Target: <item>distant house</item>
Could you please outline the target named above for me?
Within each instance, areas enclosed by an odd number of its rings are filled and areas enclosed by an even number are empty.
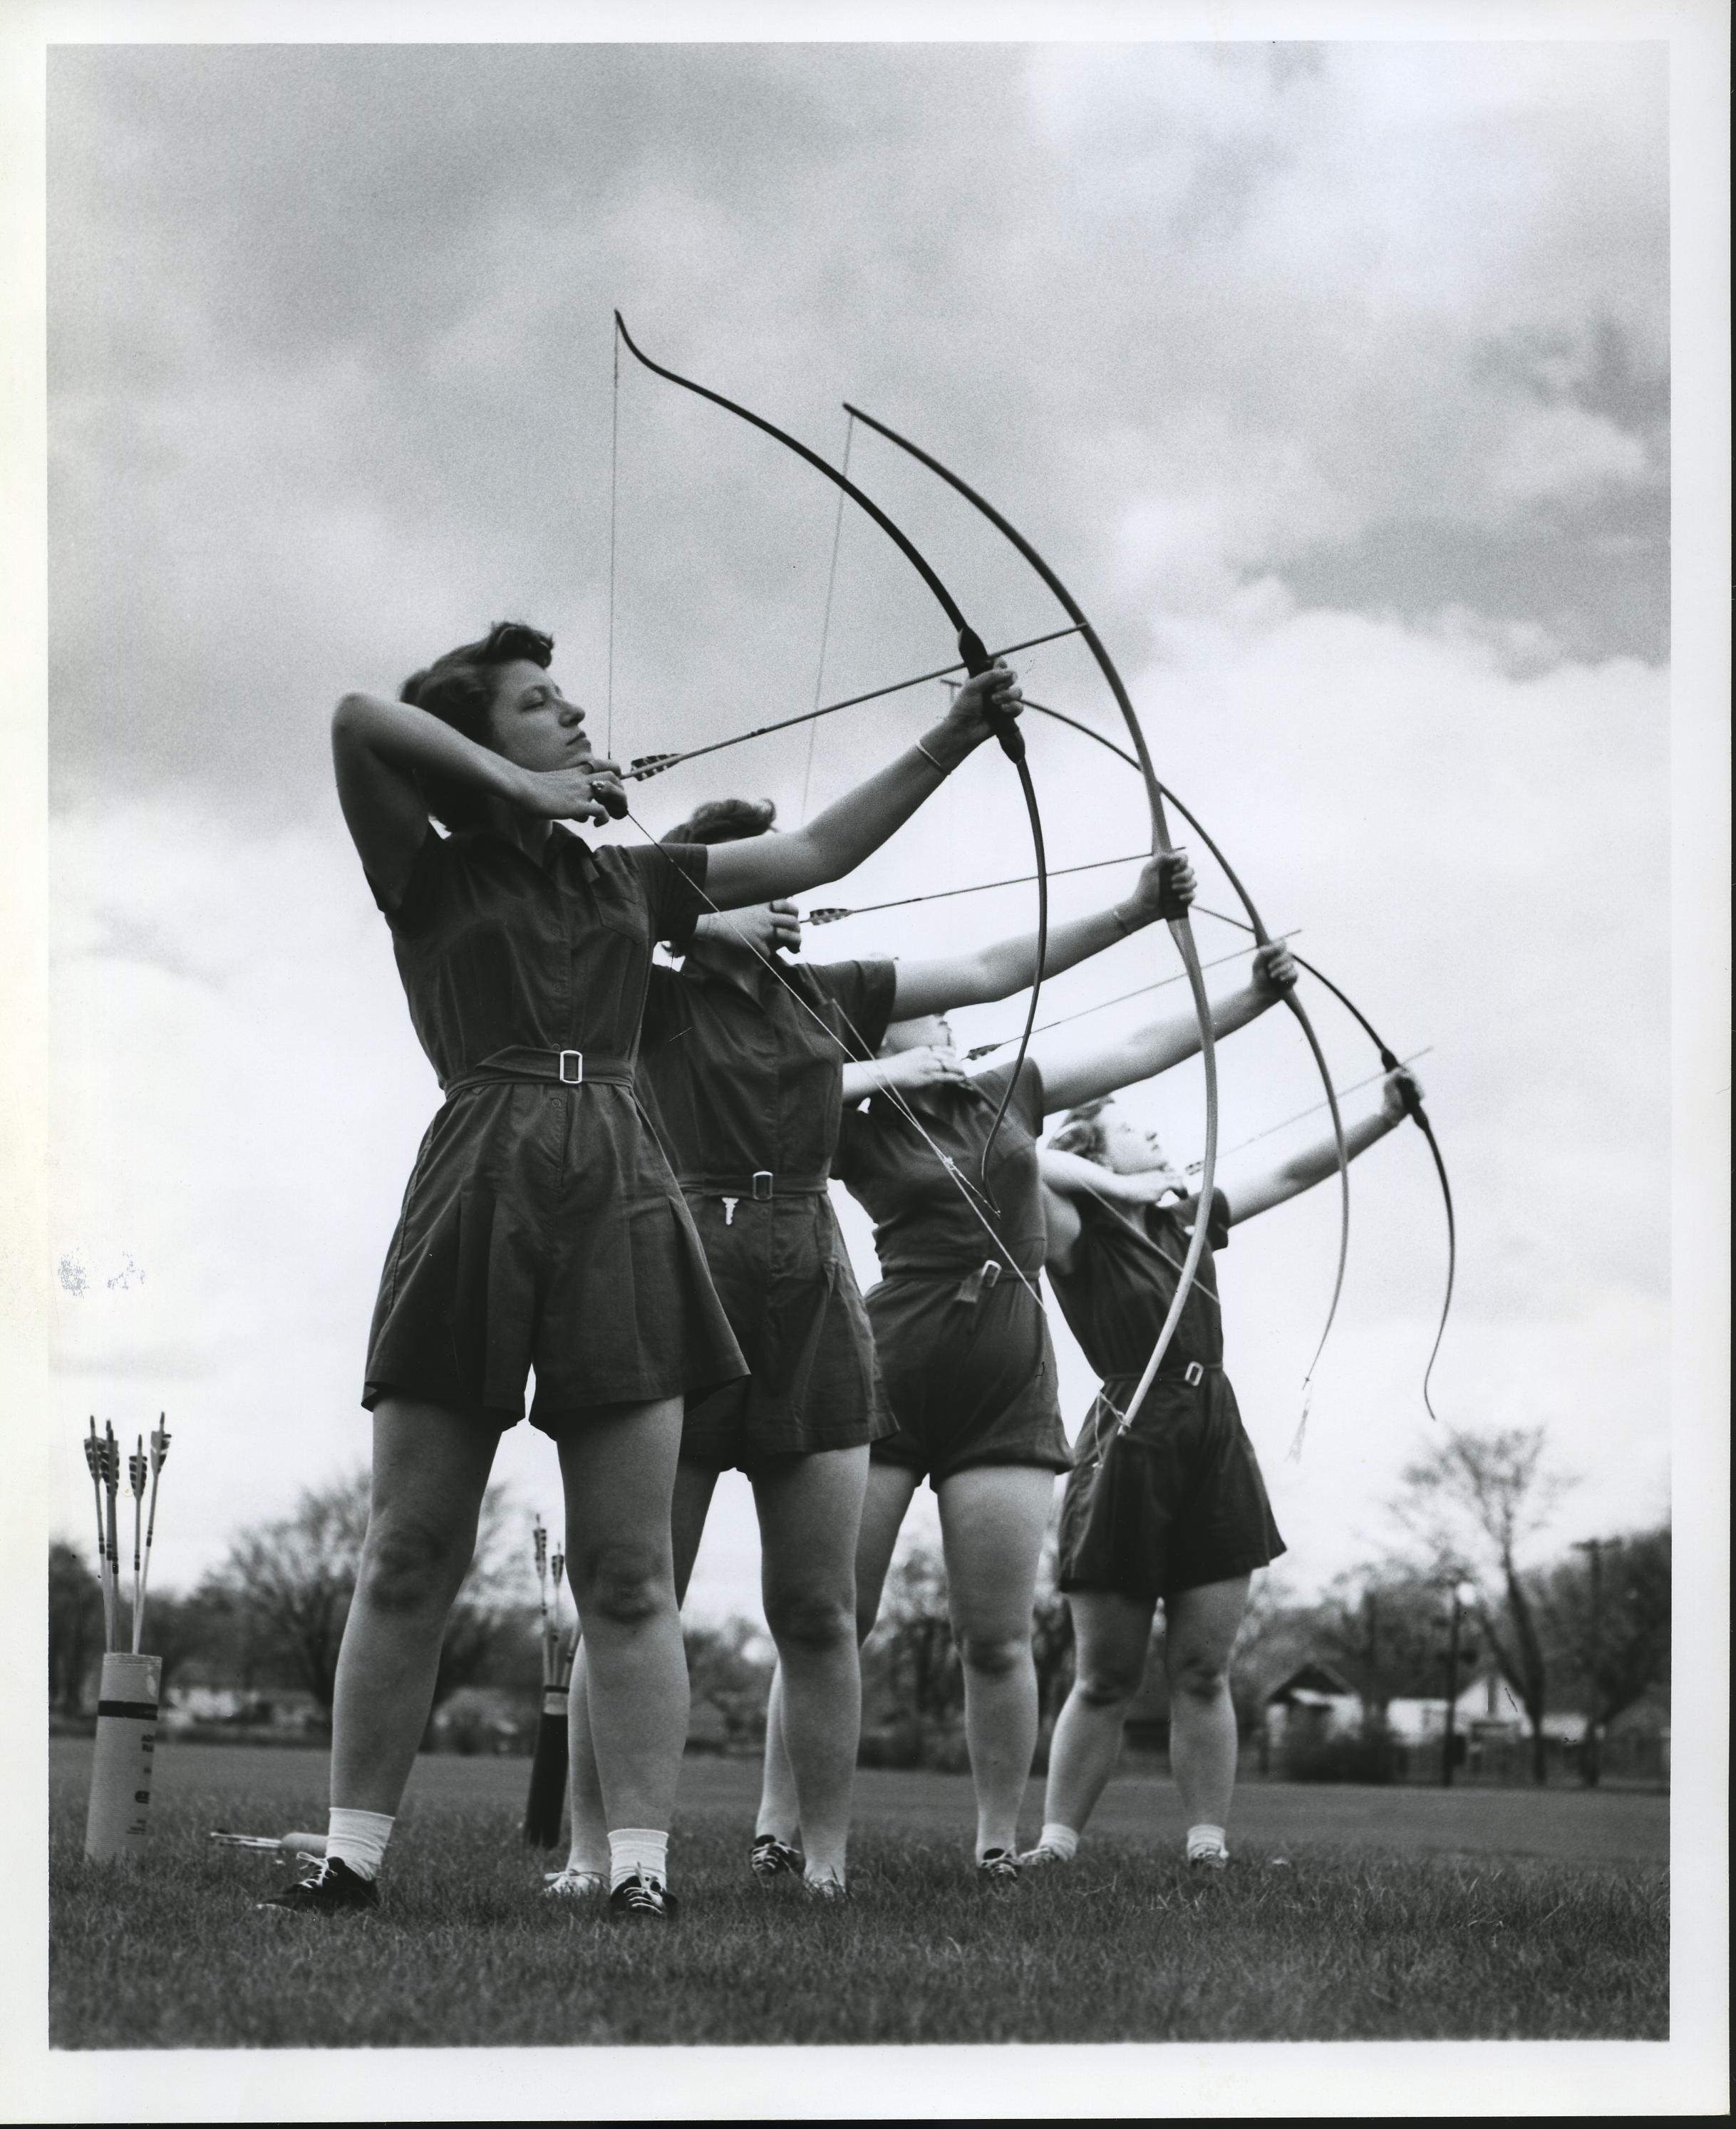
[[[1364,1703],[1348,1680],[1333,1665],[1318,1659],[1304,1663],[1267,1692],[1264,1703],[1264,1742],[1274,1755],[1286,1745],[1320,1744],[1329,1738],[1359,1734],[1363,1727]],[[1453,1703],[1454,1730],[1467,1742],[1511,1739],[1529,1733],[1524,1716],[1495,1669],[1487,1669],[1471,1678]],[[1386,1730],[1394,1742],[1404,1746],[1424,1744],[1443,1736],[1447,1703],[1444,1695],[1437,1698],[1394,1697],[1385,1706]],[[1579,1735],[1584,1719],[1576,1717],[1573,1735]]]
[[[193,1684],[169,1686],[160,1716],[160,1725],[168,1731],[188,1728],[195,1724],[233,1722],[241,1718],[249,1696],[238,1688]]]
[[[172,1684],[165,1694],[160,1719],[161,1727],[170,1734],[209,1724],[229,1724],[298,1735],[319,1727],[319,1711],[310,1693],[291,1688],[261,1691],[198,1683]]]
[[[1331,1665],[1316,1659],[1303,1664],[1279,1681],[1263,1698],[1263,1718],[1266,1745],[1275,1753],[1287,1743],[1319,1743],[1333,1736],[1361,1729],[1363,1703],[1347,1679]]]

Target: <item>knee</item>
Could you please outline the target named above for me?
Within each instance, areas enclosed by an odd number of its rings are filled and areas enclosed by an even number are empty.
[[[1203,1706],[1215,1704],[1227,1694],[1228,1685],[1228,1660],[1208,1655],[1182,1654],[1173,1659],[1169,1666],[1169,1679],[1172,1697]]]
[[[854,1605],[848,1597],[818,1591],[769,1592],[766,1601],[766,1622],[777,1647],[808,1654],[823,1654],[856,1646],[857,1625]]]
[[[1018,1635],[980,1635],[966,1632],[958,1636],[959,1656],[965,1669],[981,1678],[998,1679],[1011,1676],[1022,1667],[1032,1664],[1030,1633]]]
[[[1082,1701],[1093,1708],[1105,1710],[1119,1707],[1133,1699],[1139,1687],[1143,1672],[1143,1661],[1099,1656],[1079,1669],[1075,1688]]]
[[[387,1515],[371,1519],[366,1535],[358,1580],[365,1600],[378,1611],[403,1614],[449,1603],[463,1578],[472,1549],[434,1523],[413,1516]]]
[[[665,1550],[653,1545],[618,1541],[599,1547],[581,1563],[582,1577],[574,1594],[584,1620],[629,1627],[643,1624],[674,1602],[670,1563]]]

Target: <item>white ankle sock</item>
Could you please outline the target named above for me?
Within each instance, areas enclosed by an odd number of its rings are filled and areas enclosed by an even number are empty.
[[[1190,1859],[1203,1852],[1219,1851],[1228,1852],[1224,1829],[1222,1826],[1201,1823],[1190,1827],[1186,1838],[1186,1851]]]
[[[370,1881],[377,1877],[395,1822],[394,1815],[332,1808],[328,1813],[327,1860],[341,1860],[357,1875]]]
[[[666,1884],[666,1859],[669,1835],[664,1831],[640,1828],[612,1830],[608,1834],[610,1888],[613,1891],[637,1874],[643,1876],[648,1883]]]
[[[1038,1846],[1052,1850],[1069,1861],[1075,1859],[1080,1841],[1080,1834],[1071,1827],[1058,1822],[1045,1822],[1042,1829]]]

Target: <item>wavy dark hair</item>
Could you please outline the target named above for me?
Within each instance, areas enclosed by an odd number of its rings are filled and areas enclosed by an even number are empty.
[[[660,840],[665,843],[690,843],[713,845],[756,837],[772,830],[777,812],[775,803],[769,799],[757,802],[740,798],[724,798],[702,803],[688,819],[665,833]]]
[[[1071,1154],[1107,1167],[1108,1136],[1102,1118],[1102,1112],[1109,1104],[1114,1097],[1104,1096],[1073,1108],[1047,1143],[1052,1150]]]
[[[485,638],[455,648],[410,676],[399,690],[399,699],[424,710],[479,745],[491,746],[488,715],[498,688],[499,668],[525,660],[547,669],[552,658],[554,639],[526,623],[509,621],[494,623]],[[474,826],[484,817],[481,794],[442,778],[424,775],[419,780],[430,811],[451,830]]]

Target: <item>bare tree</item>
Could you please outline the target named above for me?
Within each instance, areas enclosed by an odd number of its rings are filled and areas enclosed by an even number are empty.
[[[103,1599],[98,1579],[85,1565],[78,1550],[58,1539],[50,1545],[48,1599],[50,1703],[64,1713],[76,1715],[84,1711],[86,1684],[103,1647]]]
[[[880,1642],[898,1697],[909,1714],[922,1723],[940,1726],[951,1720],[962,1703],[962,1679],[953,1645],[944,1568],[939,1555],[925,1546],[916,1546],[903,1555],[888,1577],[875,1638]]]
[[[684,1620],[683,1631],[693,1701],[708,1703],[719,1713],[731,1742],[749,1741],[763,1735],[766,1707],[774,1665],[764,1650],[762,1631],[751,1622],[735,1615],[718,1625]]]
[[[1542,1428],[1518,1428],[1481,1432],[1451,1429],[1428,1455],[1406,1467],[1402,1475],[1405,1493],[1392,1505],[1400,1521],[1428,1545],[1440,1579],[1463,1574],[1478,1588],[1481,1622],[1503,1674],[1518,1696],[1532,1726],[1532,1778],[1540,1784],[1547,1779],[1547,1741],[1543,1731],[1550,1664],[1534,1592],[1519,1558],[1529,1542],[1546,1528],[1571,1479],[1545,1468],[1546,1439]]]
[[[355,1583],[369,1511],[371,1484],[365,1470],[323,1488],[307,1489],[289,1516],[238,1532],[216,1582],[227,1606],[245,1621],[254,1651],[280,1666],[311,1694],[322,1714],[331,1710],[339,1649]],[[490,1487],[482,1505],[475,1554],[443,1639],[432,1703],[436,1707],[458,1688],[490,1675],[500,1655],[502,1636],[518,1623],[516,1605],[526,1586],[524,1565],[512,1547],[513,1519],[503,1490]]]
[[[1337,1579],[1319,1610],[1318,1650],[1352,1685],[1362,1699],[1365,1735],[1375,1739],[1385,1739],[1390,1703],[1397,1696],[1432,1697],[1440,1690],[1442,1594],[1438,1581],[1406,1563],[1358,1569]]]
[[[1564,1682],[1584,1702],[1590,1746],[1608,1723],[1668,1675],[1671,1650],[1671,1531],[1667,1526],[1602,1542],[1601,1588],[1594,1593],[1592,1569],[1587,1558],[1570,1556],[1552,1569],[1541,1584],[1540,1601]],[[1583,1772],[1587,1781],[1595,1779],[1595,1751],[1587,1749]]]
[[[290,1675],[312,1695],[321,1712],[330,1714],[339,1647],[353,1592],[369,1508],[370,1483],[365,1471],[325,1487],[305,1490],[289,1516],[241,1531],[231,1541],[220,1582],[228,1603],[254,1628],[253,1638],[284,1661]]]

